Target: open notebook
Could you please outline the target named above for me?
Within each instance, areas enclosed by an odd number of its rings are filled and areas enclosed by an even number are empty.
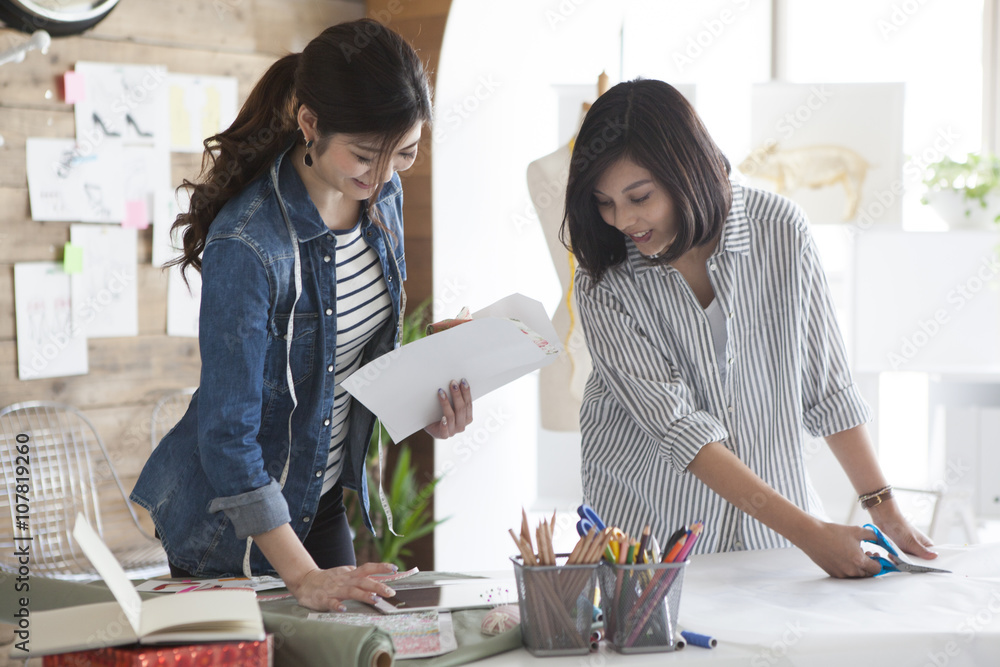
[[[177,595],[165,595],[143,601],[116,559],[82,515],[77,515],[73,536],[115,597],[115,601],[31,613],[29,653],[12,650],[11,655],[19,658],[132,644],[195,643],[218,641],[261,641],[266,638],[262,618],[253,590],[218,590],[198,591]]]

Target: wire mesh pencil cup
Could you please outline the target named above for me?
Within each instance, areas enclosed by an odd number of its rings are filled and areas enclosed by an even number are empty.
[[[676,647],[677,620],[686,562],[627,565],[611,564],[602,560],[598,571],[605,637],[618,653],[639,653],[673,651]]]
[[[514,567],[520,614],[520,625],[523,645],[532,654],[538,656],[576,655],[589,653],[591,629],[594,610],[593,604],[597,574],[597,564],[577,565],[566,565],[567,554],[558,554],[556,566],[524,566],[520,556],[510,557]]]

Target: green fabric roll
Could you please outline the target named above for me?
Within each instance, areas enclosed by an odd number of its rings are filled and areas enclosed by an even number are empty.
[[[356,665],[360,667],[388,667],[393,664],[395,652],[389,634],[372,627],[357,627],[327,623],[278,613],[262,612],[267,632],[274,634],[275,666],[327,667],[331,665]]]

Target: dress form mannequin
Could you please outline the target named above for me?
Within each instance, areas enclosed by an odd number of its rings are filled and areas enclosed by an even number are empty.
[[[563,220],[566,188],[571,156],[572,139],[570,144],[562,146],[552,153],[530,163],[527,169],[527,178],[530,195],[539,218],[561,287],[563,296],[553,317],[553,324],[566,351],[555,362],[540,370],[540,414],[542,428],[557,431],[579,431],[579,414],[584,387],[593,365],[586,345],[583,331],[578,318],[575,297],[572,292],[575,260],[559,239],[559,230]],[[608,76],[602,72],[598,85],[598,96],[608,89]],[[589,105],[584,104],[577,127],[581,124]]]

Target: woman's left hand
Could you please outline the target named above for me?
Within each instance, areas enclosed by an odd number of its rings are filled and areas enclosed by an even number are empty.
[[[879,527],[904,553],[928,560],[937,558],[937,553],[929,550],[933,543],[927,536],[913,526],[902,514],[894,499],[890,499],[870,509],[869,511],[873,523]]]
[[[438,399],[441,405],[443,416],[440,420],[426,427],[425,431],[435,438],[440,439],[445,439],[464,431],[466,427],[473,419],[473,405],[469,383],[464,378],[460,381],[452,380],[449,386],[450,392],[443,389],[438,389]]]

